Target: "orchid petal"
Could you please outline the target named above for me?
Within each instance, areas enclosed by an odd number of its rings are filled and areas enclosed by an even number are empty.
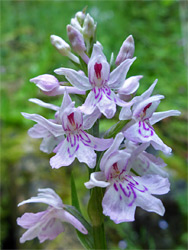
[[[70,146],[68,142],[66,141],[68,140],[64,140],[64,142],[59,146],[58,144],[58,150],[55,156],[53,156],[50,160],[50,164],[52,168],[56,168],[57,169],[63,166],[68,166],[73,162],[75,158],[75,154],[70,155],[68,151]]]
[[[91,172],[90,178],[91,179],[87,182],[83,184],[87,187],[86,188],[90,189],[94,187],[100,187],[104,188],[110,185],[111,184],[105,181],[106,180],[105,176],[103,172],[93,172],[92,174]]]
[[[64,210],[59,210],[57,216],[62,222],[67,222],[74,226],[74,227],[82,233],[84,234],[88,234],[88,231],[86,229],[79,220],[72,215],[68,212]]]
[[[61,95],[65,93],[65,91],[66,89],[69,94],[78,94],[85,95],[86,92],[83,90],[81,90],[75,87],[69,86],[57,86],[57,87],[53,89],[50,91],[43,91],[44,94],[50,96],[52,96]]]
[[[44,102],[36,98],[30,98],[29,101],[34,103],[40,106],[50,109],[55,110],[55,111],[59,110],[59,107],[55,105],[47,103]]]
[[[128,59],[123,62],[115,69],[110,73],[110,78],[108,82],[108,86],[111,88],[120,88],[122,86],[125,79],[128,71],[131,65],[136,59],[136,57],[132,58],[134,59]]]
[[[74,70],[66,68],[59,68],[54,71],[55,73],[61,75],[65,75],[66,79],[74,86],[81,90],[87,90],[92,89],[92,87],[87,77]]]
[[[64,132],[62,126],[58,124],[56,124],[52,122],[37,114],[30,114],[22,112],[21,114],[27,119],[28,119],[32,120],[36,122],[40,125],[47,129],[50,132],[56,137],[57,137],[64,134]]]
[[[18,206],[20,206],[27,203],[44,203],[54,207],[55,208],[59,209],[62,208],[63,204],[61,199],[53,190],[49,188],[44,188],[46,189],[38,189],[39,192],[38,193],[37,197],[32,197],[29,199],[19,203]]]
[[[25,229],[27,229],[35,225],[41,218],[42,217],[48,212],[46,211],[41,211],[43,212],[33,213],[27,213],[23,214],[20,218],[17,218],[17,224]]]
[[[134,76],[130,77],[124,81],[124,83],[121,88],[118,89],[118,93],[124,95],[129,95],[135,93],[139,86],[139,80],[144,77],[141,75],[138,76]]]
[[[83,128],[86,130],[90,129],[94,124],[98,118],[99,119],[101,116],[101,114],[98,108],[95,108],[95,109],[92,114],[88,115],[84,115],[83,118]]]
[[[158,81],[158,79],[156,79],[153,84],[149,87],[149,89],[144,92],[141,96],[143,99],[143,100],[150,97]]]
[[[170,111],[158,112],[153,113],[152,117],[150,119],[150,124],[152,125],[163,119],[164,119],[170,116],[178,116],[182,113],[180,111],[176,110],[168,110]]]

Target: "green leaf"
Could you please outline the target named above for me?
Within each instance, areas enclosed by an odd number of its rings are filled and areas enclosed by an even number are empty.
[[[65,210],[66,210],[78,219],[83,225],[86,229],[87,229],[88,233],[87,235],[82,234],[80,231],[76,230],[78,238],[85,249],[94,249],[93,231],[91,226],[85,219],[81,213],[81,211],[77,194],[77,192],[73,175],[71,175],[71,189],[72,205],[74,206],[65,205]]]
[[[123,120],[116,123],[116,124],[112,126],[109,130],[107,130],[104,136],[104,138],[108,139],[107,138],[115,137],[117,133],[118,135],[119,131],[120,133],[121,131],[129,121],[130,120]]]
[[[74,179],[73,174],[71,174],[71,192],[72,204],[81,214],[81,211],[78,198],[77,193],[77,192]]]

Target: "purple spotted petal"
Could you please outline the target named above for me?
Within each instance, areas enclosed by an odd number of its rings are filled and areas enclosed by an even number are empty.
[[[57,169],[63,166],[68,166],[74,161],[75,157],[75,153],[78,149],[79,145],[75,143],[72,143],[72,147],[68,140],[70,140],[68,136],[63,142],[64,143],[60,144],[56,147],[59,149],[55,151],[56,153],[57,154],[50,159],[50,164],[52,168],[56,168]]]
[[[103,208],[103,212],[106,216],[110,216],[110,217],[115,223],[119,223],[129,221],[134,221],[134,215],[136,207],[138,206],[149,212],[154,212],[160,214],[158,215],[163,215],[165,210],[161,201],[150,194],[163,194],[169,192],[169,183],[167,179],[155,175],[153,176],[137,177],[133,177],[125,174],[121,179],[116,181],[112,182],[110,187],[108,187],[103,199],[102,204]],[[152,187],[152,180],[155,183]]]
[[[137,122],[124,131],[124,136],[129,140],[138,143],[145,143],[150,142],[152,145],[156,150],[160,150],[167,154],[170,154],[171,152],[171,148],[170,148],[164,144],[160,138],[158,137],[153,128],[149,123],[148,121],[144,122],[138,121],[140,122]]]

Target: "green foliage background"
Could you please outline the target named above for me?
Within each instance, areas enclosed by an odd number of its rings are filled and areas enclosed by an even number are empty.
[[[2,224],[1,229],[2,249],[81,249],[72,228],[67,227],[67,231],[52,242],[46,242],[40,246],[37,240],[20,245],[17,240],[23,231],[16,226],[16,217],[21,215],[25,210],[38,211],[38,206],[23,206],[18,210],[16,206],[18,202],[36,194],[38,187],[53,187],[63,198],[64,203],[70,204],[70,175],[71,169],[76,177],[76,184],[82,205],[83,212],[86,216],[86,208],[88,193],[83,184],[88,178],[87,172],[84,166],[79,166],[77,161],[74,166],[52,171],[49,165],[49,156],[39,151],[40,141],[29,138],[26,131],[34,124],[23,118],[19,112],[38,113],[48,118],[52,117],[53,113],[26,101],[30,98],[39,98],[47,102],[61,104],[61,98],[45,96],[28,80],[38,75],[47,73],[53,74],[54,69],[64,66],[69,67],[74,67],[68,60],[60,55],[52,46],[49,39],[51,33],[60,36],[67,41],[66,26],[77,11],[81,10],[87,5],[87,10],[97,22],[97,38],[102,44],[109,61],[112,50],[116,56],[122,43],[127,36],[132,34],[135,40],[135,54],[137,58],[127,76],[136,75],[144,75],[137,94],[141,94],[157,77],[159,80],[154,93],[164,94],[167,98],[161,102],[158,111],[162,111],[170,109],[177,109],[183,112],[181,116],[166,119],[155,126],[158,134],[173,150],[173,156],[168,158],[161,154],[168,166],[172,187],[171,193],[162,198],[167,210],[164,218],[168,223],[168,229],[162,230],[158,225],[161,219],[158,215],[147,214],[140,209],[137,210],[136,222],[117,225],[107,219],[106,227],[109,249],[125,249],[116,247],[121,240],[126,241],[127,249],[185,249],[186,243],[186,181],[186,145],[187,139],[186,132],[187,116],[186,75],[186,66],[185,43],[183,31],[187,21],[183,17],[185,1],[1,1],[1,8],[1,113],[1,188],[2,192],[1,207],[1,216]],[[102,120],[100,127],[102,133],[114,123],[116,119],[112,121]]]

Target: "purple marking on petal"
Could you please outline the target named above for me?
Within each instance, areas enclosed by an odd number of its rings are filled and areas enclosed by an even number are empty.
[[[122,200],[122,196],[121,195],[119,196],[120,200]]]
[[[86,138],[83,137],[81,133],[79,135],[81,139],[81,141],[83,141],[87,143],[91,143],[91,141],[86,132],[82,130],[81,131],[85,136]]]
[[[101,77],[102,64],[101,63],[97,64],[99,63],[95,63],[94,68],[96,75],[96,76],[99,80]]]
[[[114,185],[113,185],[116,191],[118,191],[118,188],[115,182]]]
[[[119,185],[121,189],[123,192],[123,193],[126,197],[130,197],[131,193],[130,190],[128,194],[126,192],[121,183]]]
[[[144,121],[143,124],[143,128],[147,131],[149,131],[150,128],[148,127],[146,127],[146,123]]]
[[[153,130],[154,130],[153,127],[152,128],[150,124],[146,122],[146,124],[143,120],[143,122],[139,121],[139,126],[138,133],[145,138],[149,138],[149,137],[154,135]],[[150,132],[150,134],[148,135],[144,135],[142,132],[141,127],[142,125],[142,129],[148,132]],[[148,127],[147,129],[146,125],[147,123]]]

